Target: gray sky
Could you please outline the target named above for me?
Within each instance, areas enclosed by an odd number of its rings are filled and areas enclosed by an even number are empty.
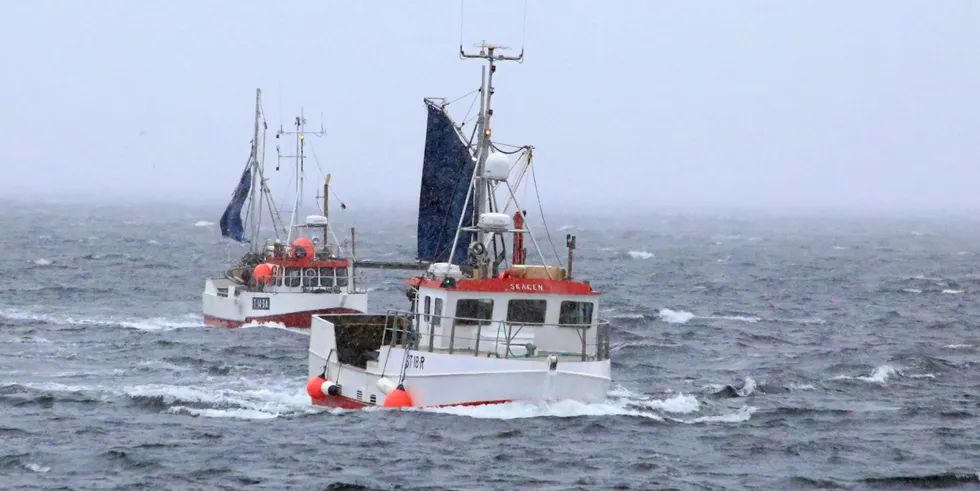
[[[503,63],[496,74],[494,135],[503,142],[534,145],[542,196],[551,209],[600,208],[919,208],[980,208],[980,1],[840,1],[528,1],[525,64]],[[459,1],[342,2],[170,1],[5,2],[0,17],[0,81],[2,192],[6,195],[164,196],[227,202],[248,155],[255,87],[262,87],[270,130],[290,121],[304,105],[311,126],[319,128],[321,112],[328,136],[314,141],[316,155],[348,205],[416,204],[425,126],[424,96],[458,97],[479,86],[480,62],[459,60],[460,5]],[[464,46],[485,39],[520,49],[524,0],[468,1],[463,6]],[[309,161],[310,194],[320,179],[314,160]],[[288,185],[289,172],[272,177],[276,193]],[[275,147],[270,144],[266,167],[275,167]]]

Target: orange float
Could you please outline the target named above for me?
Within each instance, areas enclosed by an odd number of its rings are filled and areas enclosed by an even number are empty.
[[[324,378],[316,376],[318,377],[312,377],[308,382],[307,387],[307,391],[311,398],[316,399],[324,398],[325,396],[322,390],[322,384],[326,381]]]
[[[293,240],[293,254],[298,259],[303,259],[312,258],[314,254],[314,244],[310,239],[303,237]]]
[[[256,266],[253,271],[253,276],[257,282],[262,283],[268,283],[272,280],[273,268],[271,264],[263,263]]]
[[[412,401],[411,397],[401,384],[384,397],[383,407],[393,408],[404,407],[412,407]]]

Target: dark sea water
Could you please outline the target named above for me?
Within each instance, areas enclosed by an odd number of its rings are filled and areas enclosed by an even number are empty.
[[[274,327],[208,328],[201,325],[200,296],[206,275],[219,274],[242,250],[220,239],[215,223],[223,208],[173,205],[41,206],[0,202],[0,481],[0,489],[176,489],[501,489],[871,489],[978,488],[980,467],[980,223],[952,219],[734,218],[656,215],[637,219],[549,217],[550,231],[559,247],[566,233],[578,234],[575,274],[604,291],[602,314],[613,322],[613,388],[604,404],[507,405],[424,411],[343,411],[312,408],[305,393],[307,337]],[[359,258],[410,258],[414,250],[414,221],[408,211],[403,218],[356,217]],[[373,308],[406,307],[401,272],[365,271]]]

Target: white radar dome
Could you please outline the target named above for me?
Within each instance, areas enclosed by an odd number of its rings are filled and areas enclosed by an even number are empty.
[[[491,180],[500,181],[506,181],[509,175],[510,167],[509,161],[506,155],[500,152],[491,151],[487,158],[485,163],[483,177]]]

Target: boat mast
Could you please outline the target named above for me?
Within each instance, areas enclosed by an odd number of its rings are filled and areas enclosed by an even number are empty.
[[[491,101],[494,90],[492,81],[496,68],[496,61],[516,61],[521,62],[523,58],[523,48],[519,56],[507,56],[495,53],[496,50],[505,50],[509,48],[502,46],[484,43],[475,45],[481,49],[477,54],[467,54],[460,45],[460,57],[464,59],[474,58],[487,60],[489,68],[489,76],[484,66],[481,75],[481,108],[477,124],[478,136],[476,153],[477,159],[473,180],[475,205],[473,225],[476,226],[480,216],[488,209],[488,183],[484,175],[485,162],[492,146],[491,139],[491,129],[489,121],[493,113],[491,106]],[[479,264],[477,277],[485,278],[489,276],[490,264]],[[485,233],[477,226],[473,243],[480,243],[485,245]]]
[[[328,172],[326,176],[323,188],[323,210],[324,216],[327,220],[327,222],[324,226],[323,231],[323,251],[329,251],[328,247],[329,243],[328,234],[329,230],[329,202],[328,198],[329,194],[329,187],[331,176]]]
[[[257,243],[259,239],[261,232],[263,205],[263,199],[268,194],[268,190],[266,186],[266,180],[264,176],[264,163],[266,148],[266,137],[268,125],[264,118],[264,114],[262,114],[262,138],[261,151],[257,151],[259,161],[257,165],[259,177],[258,178],[259,187],[258,204],[254,231],[255,235],[253,243]],[[275,210],[270,207],[270,216],[275,227]],[[262,110],[259,104],[257,114]]]
[[[294,126],[298,129],[294,132],[286,132],[280,129],[277,135],[287,135],[292,134],[296,135],[296,155],[285,155],[279,154],[279,158],[296,158],[295,200],[287,233],[286,244],[292,243],[293,230],[296,226],[296,219],[302,200],[302,193],[304,182],[304,158],[305,125],[306,121],[301,107],[301,115],[295,118]]]
[[[252,220],[252,231],[250,241],[250,246],[251,252],[256,252],[260,225],[261,202],[262,198],[261,187],[263,183],[260,172],[258,158],[259,154],[258,150],[259,142],[258,138],[259,134],[259,123],[261,116],[261,88],[256,88],[256,96],[255,115],[253,137],[249,164],[252,168],[252,180],[250,196],[250,206],[251,210],[249,214]]]
[[[293,228],[297,225],[296,218],[300,211],[302,199],[304,180],[304,163],[305,137],[303,133],[306,121],[304,115],[303,108],[301,107],[300,115],[297,119],[296,125],[298,129],[297,135],[297,149],[296,172],[297,176],[296,185],[296,194],[294,207],[290,227],[290,233],[287,239],[287,243],[291,243],[292,233]]]

